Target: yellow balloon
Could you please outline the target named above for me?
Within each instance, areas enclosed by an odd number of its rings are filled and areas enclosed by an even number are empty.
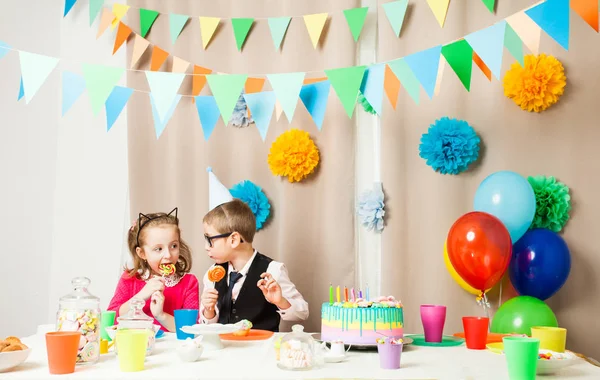
[[[447,250],[447,244],[445,241],[443,250],[444,252],[444,261],[447,269],[453,279],[465,290],[470,293],[474,295],[480,295],[481,291],[474,288],[464,281],[462,277],[457,273],[450,260]],[[487,293],[490,289],[484,291]]]

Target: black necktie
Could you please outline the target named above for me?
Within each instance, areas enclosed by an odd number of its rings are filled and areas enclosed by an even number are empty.
[[[223,312],[225,319],[224,324],[230,323],[230,314],[232,307],[232,291],[235,284],[243,275],[238,272],[232,271],[229,278],[229,286],[226,294],[223,300],[223,308],[224,308]]]

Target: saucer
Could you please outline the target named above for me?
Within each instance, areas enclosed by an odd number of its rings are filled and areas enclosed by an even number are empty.
[[[345,355],[324,355],[323,357],[325,362],[328,363],[338,363],[343,361],[348,357]]]

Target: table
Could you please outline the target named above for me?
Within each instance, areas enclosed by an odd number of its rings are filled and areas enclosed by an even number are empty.
[[[504,356],[485,350],[468,350],[465,346],[438,348],[409,345],[403,350],[400,370],[383,370],[379,368],[379,359],[376,351],[351,350],[346,360],[340,363],[327,363],[319,369],[299,372],[281,370],[276,365],[273,339],[250,342],[224,342],[225,348],[217,351],[205,351],[199,361],[191,363],[181,362],[174,348],[182,342],[177,340],[173,334],[165,334],[165,338],[157,340],[155,350],[146,360],[146,370],[134,373],[124,373],[119,371],[118,360],[112,351],[102,356],[97,364],[90,366],[77,366],[75,373],[67,375],[50,375],[48,371],[44,336],[41,332],[21,340],[33,349],[27,361],[9,372],[1,373],[0,378],[5,379],[146,379],[332,379],[486,379],[508,379]],[[554,375],[543,376],[544,379],[560,378],[565,379],[600,379],[600,367],[594,366],[577,357],[577,362]]]

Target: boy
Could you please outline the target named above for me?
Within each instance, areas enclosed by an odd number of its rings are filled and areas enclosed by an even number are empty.
[[[223,266],[227,274],[221,281],[213,283],[208,280],[208,270],[204,277],[204,291],[201,297],[200,316],[201,323],[234,323],[247,319],[253,324],[253,328],[278,332],[280,320],[293,321],[307,320],[308,314],[308,304],[290,280],[285,265],[257,252],[252,244],[256,228],[255,218],[249,206],[241,200],[232,198],[228,190],[216,180],[211,170],[211,209],[203,219],[207,253],[216,264]],[[213,188],[221,190],[222,197],[214,193]]]

